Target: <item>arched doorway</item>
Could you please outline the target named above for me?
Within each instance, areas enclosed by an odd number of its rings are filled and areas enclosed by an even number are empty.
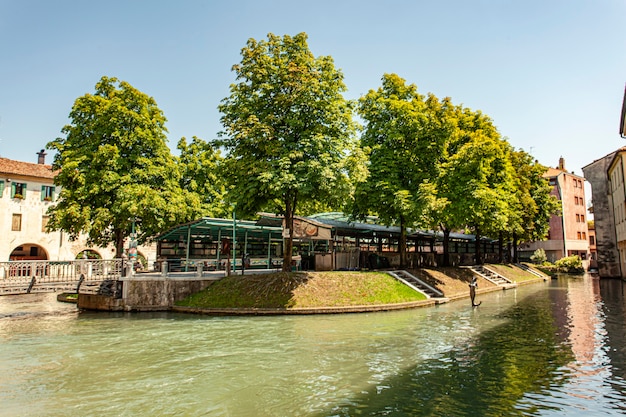
[[[102,256],[96,251],[92,249],[85,249],[77,254],[76,259],[102,259]]]
[[[47,251],[42,247],[36,244],[24,244],[14,248],[10,255],[9,259],[10,261],[29,260],[47,260],[49,259]]]

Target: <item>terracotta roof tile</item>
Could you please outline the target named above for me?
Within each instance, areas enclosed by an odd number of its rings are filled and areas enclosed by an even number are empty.
[[[40,178],[45,178],[52,179],[56,176],[56,172],[52,170],[52,166],[47,164],[39,164],[23,162],[0,157],[0,176],[9,175],[19,175]]]
[[[555,168],[548,167],[548,168],[546,172],[543,176],[549,178],[555,177],[567,171],[565,171]]]

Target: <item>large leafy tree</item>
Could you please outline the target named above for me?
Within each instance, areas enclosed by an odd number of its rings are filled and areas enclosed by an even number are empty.
[[[428,98],[418,93],[415,84],[407,85],[405,80],[395,74],[385,74],[382,79],[382,86],[376,91],[372,90],[359,100],[359,113],[365,122],[365,126],[361,139],[361,147],[369,153],[368,175],[365,181],[358,183],[356,187],[353,212],[356,217],[363,217],[375,212],[385,225],[398,225],[401,231],[399,245],[401,267],[406,265],[406,248],[407,228],[422,224],[426,207],[430,204],[434,190],[431,178],[437,177],[440,160],[448,134],[449,128],[444,118],[438,117],[443,105],[432,94]]]
[[[237,213],[251,215],[260,210],[270,210],[283,214],[288,232],[283,261],[283,270],[290,270],[293,239],[293,217],[299,205],[309,201],[342,201],[350,190],[346,162],[346,152],[352,146],[354,129],[351,107],[342,94],[346,89],[341,72],[335,68],[333,60],[330,56],[315,57],[309,49],[305,32],[294,36],[277,36],[269,33],[266,40],[257,41],[251,38],[241,52],[242,61],[232,67],[238,81],[230,86],[230,95],[223,100],[219,108],[223,115],[221,121],[224,127],[219,143],[226,149],[225,168],[226,177],[230,185],[229,198],[236,206]]]
[[[480,240],[482,233],[493,234],[505,229],[509,221],[511,195],[513,191],[512,168],[508,155],[508,143],[501,138],[491,119],[481,112],[460,106],[453,106],[449,99],[445,99],[440,116],[450,128],[441,160],[438,175],[433,181],[435,185],[435,193],[428,210],[429,219],[432,225],[436,225],[442,230],[444,238],[443,265],[449,265],[449,239],[451,231],[471,228],[476,233],[476,260],[481,263]]]
[[[449,203],[446,209],[455,226],[465,225],[474,231],[475,239],[476,261],[482,264],[481,246],[480,242],[483,235],[494,236],[508,227],[512,213],[512,207],[514,191],[514,171],[508,155],[508,144],[497,136],[494,129],[491,134],[484,131],[473,131],[471,140],[466,142],[446,161],[444,171],[447,184],[445,197]]]
[[[113,242],[118,257],[122,255],[124,241],[131,233],[133,222],[137,227],[137,240],[141,243],[168,227],[195,217],[200,211],[199,200],[191,193],[181,188],[179,171],[166,143],[166,119],[153,98],[139,91],[126,82],[103,76],[95,87],[95,93],[77,98],[69,115],[71,122],[61,130],[66,135],[47,144],[48,148],[56,150],[53,168],[60,170],[54,183],[62,187],[58,203],[50,209],[49,230],[66,230],[72,239],[85,232],[89,243],[104,246]]]
[[[177,148],[181,153],[176,160],[181,175],[180,180],[180,187],[196,195],[199,200],[202,216],[222,217],[228,214],[227,205],[224,200],[226,195],[225,188],[220,171],[223,158],[218,150],[212,144],[194,136],[189,144],[184,136],[178,143]]]

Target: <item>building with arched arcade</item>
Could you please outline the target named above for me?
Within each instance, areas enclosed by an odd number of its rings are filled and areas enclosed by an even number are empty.
[[[46,232],[48,217],[47,212],[50,206],[55,204],[60,188],[54,185],[55,173],[50,165],[45,163],[45,153],[42,149],[38,154],[38,164],[0,158],[0,235],[0,261],[19,260],[70,260],[85,257],[107,259],[115,258],[115,250],[113,246],[103,247],[88,246],[85,238],[80,237],[72,242],[64,231]],[[139,246],[139,253],[151,264],[156,258],[154,246]]]

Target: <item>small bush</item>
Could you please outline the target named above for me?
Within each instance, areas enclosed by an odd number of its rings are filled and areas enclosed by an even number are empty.
[[[573,255],[571,256],[562,258],[555,262],[555,266],[559,272],[570,273],[584,273],[584,269],[583,267],[581,258],[577,255]]]
[[[530,258],[530,260],[534,263],[539,265],[543,264],[547,261],[547,257],[543,248],[538,248],[540,249],[535,250],[533,254]]]

